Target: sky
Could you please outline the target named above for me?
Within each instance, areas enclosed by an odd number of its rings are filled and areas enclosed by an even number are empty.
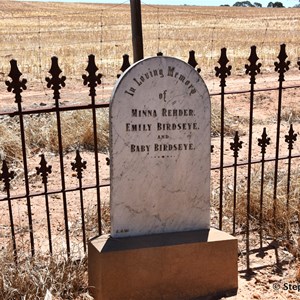
[[[211,6],[218,6],[226,4],[228,4],[231,6],[238,1],[245,1],[243,0],[141,0],[141,3],[148,4],[152,4],[159,5],[157,4],[166,5],[184,5],[184,4],[188,5]],[[269,2],[274,2],[278,1],[282,3],[286,7],[292,7],[297,4],[300,4],[299,0],[250,0],[251,3],[257,2],[262,4],[263,8],[267,6]],[[74,0],[56,0],[54,1],[67,2],[80,2],[103,3],[112,3],[119,4],[124,2],[129,4],[130,0]]]

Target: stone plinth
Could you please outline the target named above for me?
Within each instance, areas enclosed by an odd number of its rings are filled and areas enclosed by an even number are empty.
[[[212,299],[236,293],[238,285],[237,252],[237,240],[231,236],[215,229],[174,233],[168,233],[134,237],[120,238],[113,238],[109,236],[102,236],[91,241],[89,245],[89,256],[88,260],[89,276],[89,284],[92,295],[98,300],[156,300],[160,299],[169,300],[181,300],[196,299],[200,297],[204,299]]]

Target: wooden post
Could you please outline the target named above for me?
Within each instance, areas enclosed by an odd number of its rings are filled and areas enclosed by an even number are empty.
[[[136,62],[144,58],[143,49],[143,43],[142,26],[141,9],[141,5],[140,0],[130,0],[131,12],[132,35],[133,54],[134,58],[134,62]]]

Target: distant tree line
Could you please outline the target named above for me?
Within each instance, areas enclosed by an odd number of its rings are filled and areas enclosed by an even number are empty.
[[[262,4],[258,2],[254,2],[253,4],[249,1],[238,1],[232,6],[241,7],[262,7]],[[272,8],[284,8],[284,4],[283,6],[282,2],[269,2],[269,5],[268,3],[267,7]],[[300,4],[298,4],[293,7],[297,7],[300,8]],[[223,5],[220,6],[231,6],[227,4]]]
[[[257,2],[254,2],[253,4],[249,1],[240,1],[242,2],[237,2],[232,6],[245,7],[262,7],[262,4]],[[269,2],[268,6],[266,7],[277,7],[282,8],[284,7],[282,3],[280,2]]]

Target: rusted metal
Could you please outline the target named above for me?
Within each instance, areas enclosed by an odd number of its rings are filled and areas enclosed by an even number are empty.
[[[264,184],[265,164],[265,159],[266,149],[269,144],[270,146],[270,140],[272,140],[268,137],[265,126],[263,129],[262,137],[258,139],[258,146],[261,147],[261,152],[262,156],[261,161],[261,178],[260,197],[260,208],[259,221],[260,245],[260,249],[263,249],[263,208],[264,188]]]
[[[236,131],[234,139],[234,142],[230,143],[230,149],[233,150],[234,164],[234,186],[233,205],[233,227],[232,231],[233,235],[235,235],[236,221],[236,213],[237,193],[237,161],[239,154],[239,152],[242,148],[243,141],[240,141],[240,137],[239,136],[238,131]]]
[[[9,169],[7,165],[6,160],[3,160],[2,167],[0,175],[0,181],[4,181],[4,187],[6,191],[7,195],[8,206],[9,212],[10,223],[12,240],[14,259],[16,263],[17,261],[17,255],[16,240],[14,227],[13,214],[11,201],[10,194],[10,183],[12,179],[13,179],[15,175],[15,171],[9,171]]]
[[[196,51],[192,50],[190,52],[189,50],[189,55],[188,64],[190,64],[193,68],[197,68],[195,67],[199,64],[198,63],[195,58],[195,52]],[[201,68],[198,68],[196,69],[199,74],[201,72]]]
[[[220,66],[221,67],[215,67],[216,75],[220,79],[221,95],[221,121],[220,148],[220,189],[219,212],[219,229],[222,230],[223,208],[223,176],[224,154],[224,132],[225,104],[225,96],[226,78],[231,75],[231,71],[232,67],[227,65],[229,61],[226,54],[226,48],[222,48],[221,50],[221,54],[220,58],[218,62]]]
[[[244,161],[238,162],[237,165],[239,167],[247,166],[248,164],[248,160],[246,160]],[[257,164],[261,164],[262,160],[260,159],[252,159],[251,163],[252,165]],[[234,164],[224,164],[223,167],[225,169],[231,168],[234,167]],[[265,162],[275,162],[275,158],[265,158]],[[278,158],[279,161],[283,160],[287,160],[288,158],[287,154],[286,156],[282,156]],[[291,155],[291,159],[300,158],[300,154],[295,154],[297,155]],[[217,166],[213,166],[212,165],[211,170],[219,170],[220,168],[220,166],[218,165]]]
[[[55,109],[57,124],[57,128],[58,136],[57,134],[58,142],[58,149],[60,165],[61,184],[63,201],[64,213],[65,230],[67,251],[67,255],[70,256],[70,240],[69,233],[68,216],[67,201],[65,189],[66,189],[65,181],[64,162],[63,150],[62,137],[61,122],[59,106],[60,92],[60,88],[65,87],[65,83],[66,77],[64,76],[59,77],[62,72],[58,64],[58,57],[52,57],[51,59],[52,63],[49,72],[53,77],[46,77],[47,87],[53,89],[53,98],[55,101],[55,105],[56,111]]]
[[[252,149],[252,145],[253,123],[254,99],[254,86],[256,83],[256,75],[260,73],[261,63],[257,63],[258,59],[259,59],[256,53],[256,46],[252,46],[251,49],[250,55],[248,59],[250,63],[245,65],[246,72],[250,77],[250,102],[249,125],[249,130],[248,153],[248,160],[247,195],[247,207],[246,230],[246,235],[247,235],[246,239],[247,265],[247,269],[250,270],[250,260],[249,256],[250,246],[249,242],[251,241],[249,236],[250,232],[251,204],[251,171]]]
[[[55,107],[51,107],[49,108],[45,108],[27,109],[22,111],[23,116],[24,115],[31,115],[45,113],[52,113],[56,111],[58,109]],[[93,107],[89,104],[90,105],[86,105],[78,104],[80,105],[75,105],[65,106],[59,107],[60,112],[68,111],[85,110],[89,110]],[[7,112],[2,112],[1,111],[0,116],[4,116],[6,115],[10,117],[13,117],[18,115],[18,111],[5,111]],[[92,106],[96,109],[101,108],[107,108],[109,107],[109,103],[96,103]]]
[[[76,154],[75,161],[71,163],[72,169],[76,171],[79,184],[80,201],[81,213],[82,230],[83,240],[84,252],[86,252],[86,239],[85,222],[83,193],[82,184],[83,170],[87,168],[87,162],[83,160],[80,154],[79,150],[76,150]]]
[[[290,124],[290,128],[288,134],[289,135],[285,135],[285,141],[288,145],[288,152],[289,150],[288,159],[288,166],[287,185],[287,200],[286,204],[287,214],[287,220],[289,220],[290,212],[290,202],[289,204],[290,198],[290,192],[291,172],[291,158],[293,147],[294,142],[297,140],[297,135],[294,131],[293,126],[294,125]],[[290,237],[290,233],[289,226],[287,226],[287,238],[289,241]]]
[[[286,46],[287,45],[283,44],[280,47],[280,51],[278,56],[279,62],[274,63],[275,67],[275,71],[279,72],[279,77],[278,82],[279,80],[278,98],[277,121],[276,145],[275,150],[275,162],[274,179],[273,206],[273,212],[274,228],[275,228],[276,223],[277,195],[278,173],[278,165],[279,159],[278,161],[280,146],[280,138],[281,116],[282,98],[283,84],[284,80],[285,82],[285,78],[284,74],[289,70],[290,61],[286,61],[287,57],[286,50]]]
[[[250,90],[242,90],[238,91],[225,91],[224,94],[227,95],[232,95],[245,94],[249,94]],[[277,91],[280,89],[278,88],[262,88],[260,89],[255,89],[255,91],[256,93],[261,92],[273,91]],[[300,88],[300,85],[292,85],[288,86],[282,87],[282,90],[295,89],[296,89]],[[220,91],[219,93],[210,93],[210,96],[219,96],[221,95]]]
[[[49,250],[51,254],[53,254],[52,243],[51,225],[50,216],[49,202],[48,193],[48,189],[47,185],[48,181],[48,175],[52,173],[52,166],[47,164],[44,154],[41,154],[41,156],[40,167],[36,167],[36,169],[37,175],[41,175],[42,179],[42,183],[44,184],[44,192],[46,209],[47,219],[48,236],[49,244]]]
[[[90,91],[89,95],[91,98],[92,113],[93,125],[94,152],[95,162],[95,168],[97,191],[97,201],[98,223],[98,232],[100,236],[102,234],[101,215],[101,211],[100,188],[99,189],[100,182],[99,165],[98,154],[98,144],[97,123],[97,119],[95,106],[96,88],[98,84],[101,84],[101,80],[102,74],[100,73],[96,74],[98,69],[95,63],[95,55],[89,55],[88,60],[88,65],[86,69],[88,75],[82,75],[83,83],[84,85],[88,85]]]
[[[108,187],[110,186],[110,183],[106,183],[108,184],[100,184],[99,186],[95,185],[83,185],[82,188],[83,191],[92,189]],[[11,196],[10,195],[10,199],[13,200],[18,200],[26,198],[26,194],[17,194],[19,195]],[[45,192],[31,192],[29,196],[32,198],[34,197],[45,196]],[[61,189],[57,190],[49,190],[48,188],[47,193],[49,195],[61,194],[62,192],[62,190]],[[79,187],[74,187],[72,188],[67,188],[66,187],[65,192],[68,193],[79,191]],[[0,203],[2,201],[6,201],[8,200],[7,196],[5,197],[0,199]]]
[[[31,201],[29,196],[30,192],[29,185],[28,168],[27,159],[26,144],[24,123],[22,111],[22,98],[21,93],[28,88],[26,86],[27,80],[25,79],[20,80],[22,73],[19,71],[16,60],[10,60],[11,68],[10,73],[7,75],[13,80],[5,82],[7,86],[7,90],[15,94],[15,103],[17,103],[19,119],[22,150],[24,177],[27,205],[28,218],[29,232],[30,237],[31,253],[33,257],[35,253],[34,243],[33,228],[31,208]]]
[[[126,54],[124,55],[123,56],[123,62],[121,67],[120,70],[123,73],[130,67],[129,56],[130,55]],[[118,78],[122,75],[120,74],[118,74],[117,77]]]

